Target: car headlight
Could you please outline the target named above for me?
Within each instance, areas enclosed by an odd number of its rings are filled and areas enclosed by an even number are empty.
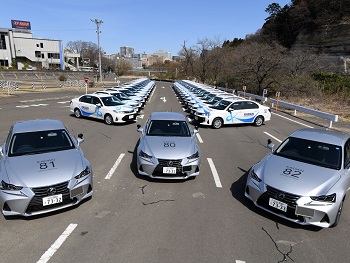
[[[187,157],[188,160],[198,159],[199,157],[199,153],[197,150],[197,152]]]
[[[153,156],[149,155],[143,151],[141,150],[139,154],[139,156],[143,159],[147,161],[152,162],[152,157]]]
[[[250,169],[249,173],[248,174],[249,177],[254,180],[258,182],[259,183],[263,180],[261,179],[260,179],[254,171],[254,169]]]
[[[22,189],[23,187],[12,185],[14,184],[9,184],[2,180],[0,185],[0,189],[3,190],[7,190],[18,191]]]
[[[76,176],[75,175],[75,179],[80,179],[90,174],[91,172],[90,168],[88,165],[83,171]]]
[[[336,201],[336,193],[334,193],[332,194],[328,195],[314,196],[309,197],[314,201],[326,202],[335,203]]]

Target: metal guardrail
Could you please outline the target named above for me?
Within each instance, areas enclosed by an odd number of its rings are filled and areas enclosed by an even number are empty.
[[[267,97],[257,95],[248,93],[241,91],[237,91],[237,94],[240,96],[248,97],[249,99],[253,98],[257,100],[262,101],[263,103],[267,102]]]
[[[338,121],[338,115],[336,115],[320,111],[297,105],[274,99],[270,98],[269,99],[269,100],[272,105],[272,108],[275,104],[277,109],[278,105],[279,106],[290,109],[294,109],[294,115],[296,115],[298,111],[306,113],[322,118],[327,119],[330,121],[329,128],[332,128],[332,125],[333,121],[336,122]]]

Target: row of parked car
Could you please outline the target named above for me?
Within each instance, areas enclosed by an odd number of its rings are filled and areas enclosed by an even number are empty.
[[[141,111],[155,86],[155,82],[145,78],[143,79],[139,79],[126,83],[121,86],[114,87],[88,94],[83,95],[77,98],[72,99],[70,103],[70,110],[77,118],[84,117],[94,118],[103,120],[108,125],[115,123],[123,123],[137,120],[136,119],[137,113]]]
[[[196,122],[202,125],[212,126],[213,128],[218,129],[227,124],[238,124],[251,123],[257,126],[261,126],[265,121],[269,121],[271,118],[271,112],[269,107],[258,103],[215,88],[211,86],[198,83],[186,80],[182,80],[174,83],[173,88],[183,106],[194,120]]]

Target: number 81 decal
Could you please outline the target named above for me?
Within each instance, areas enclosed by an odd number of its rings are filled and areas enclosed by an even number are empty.
[[[54,162],[55,160],[53,159],[49,159],[51,160],[45,160],[36,162],[40,165],[39,166],[40,170],[50,169],[55,168],[55,162]]]

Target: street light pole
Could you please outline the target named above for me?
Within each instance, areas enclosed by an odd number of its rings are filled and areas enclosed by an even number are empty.
[[[101,62],[101,58],[100,41],[100,26],[103,22],[102,20],[94,19],[95,20],[91,19],[90,20],[96,24],[97,29],[96,29],[98,40],[98,47],[99,63],[99,78],[101,82],[102,80],[102,73]]]

